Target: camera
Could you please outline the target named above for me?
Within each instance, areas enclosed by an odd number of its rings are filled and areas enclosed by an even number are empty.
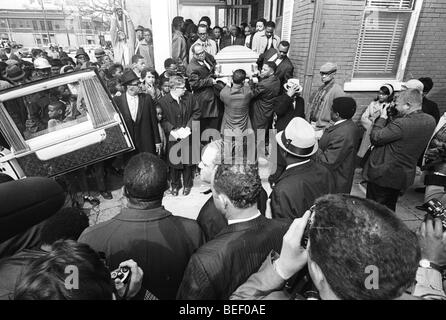
[[[121,279],[119,280],[123,283],[127,283],[130,279],[130,276],[131,272],[129,267],[121,267],[111,272],[111,278],[114,282],[115,279]]]
[[[387,113],[388,117],[394,117],[398,114],[398,110],[396,108],[396,103],[393,101],[392,101],[387,108]]]
[[[314,206],[315,208],[314,204],[309,210],[310,212],[310,216],[307,222],[301,241],[301,246],[306,249],[307,247],[308,242],[309,238],[309,234],[312,222],[312,217],[314,213]]]
[[[426,202],[426,206],[427,212],[431,214],[435,218],[440,218],[441,222],[442,222],[443,230],[444,232],[446,229],[446,208],[438,199],[434,198]]]

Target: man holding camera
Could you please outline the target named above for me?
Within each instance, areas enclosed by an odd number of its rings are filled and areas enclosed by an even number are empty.
[[[410,89],[401,92],[396,101],[395,109],[398,113],[392,120],[388,122],[388,108],[382,109],[380,117],[374,123],[370,136],[373,149],[365,165],[363,175],[368,182],[366,197],[382,204],[395,211],[398,198],[401,193],[414,183],[417,161],[427,144],[435,128],[435,119],[429,115],[422,112],[422,96],[419,90]]]
[[[434,224],[430,218],[420,227],[420,239],[399,219],[383,206],[369,200],[344,194],[325,195],[315,201],[314,210],[306,212],[302,218],[295,219],[284,236],[280,255],[274,252],[269,255],[258,272],[253,275],[231,295],[230,299],[238,300],[243,299],[302,299],[301,292],[295,293],[288,280],[307,265],[310,278],[321,300],[369,300],[414,299],[414,296],[432,299],[444,299],[445,295],[441,284],[441,276],[434,268],[434,263],[442,263],[444,259],[444,245],[441,241],[441,222],[437,218]],[[305,248],[302,241],[305,236],[310,238]],[[406,292],[412,291],[412,296]],[[412,287],[416,279],[416,286]]]

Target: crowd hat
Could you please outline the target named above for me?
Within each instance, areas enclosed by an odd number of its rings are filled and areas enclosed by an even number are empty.
[[[135,30],[136,31],[144,31],[144,27],[140,25],[139,24]]]
[[[84,55],[88,57],[88,56],[84,49],[83,48],[79,48],[76,52],[75,58],[76,58],[81,55]]]
[[[34,68],[37,69],[44,69],[51,68],[51,65],[49,63],[47,59],[39,57],[34,60]]]
[[[25,72],[17,65],[9,65],[6,69],[6,78],[12,81],[16,81],[21,79],[25,76]]]
[[[121,81],[122,85],[126,85],[130,83],[135,80],[140,80],[138,76],[134,73],[134,71],[130,69],[125,69],[121,78]]]
[[[331,73],[337,71],[338,66],[334,63],[328,62],[321,66],[320,71],[322,73]]]
[[[96,58],[99,58],[105,56],[106,54],[104,50],[105,49],[100,48],[96,48],[98,49],[95,49],[94,54]]]
[[[415,89],[421,92],[422,94],[424,87],[424,86],[422,82],[416,79],[412,79],[410,80],[401,84],[401,89],[404,90],[411,89]]]
[[[298,117],[294,117],[289,123],[285,129],[277,134],[276,139],[279,146],[284,150],[294,156],[307,158],[310,157],[316,153],[318,149],[318,145],[316,136],[315,131],[311,125],[305,119]]]
[[[60,74],[64,74],[69,72],[73,72],[74,70],[74,68],[73,67],[69,65],[67,65],[63,66],[60,70]]]

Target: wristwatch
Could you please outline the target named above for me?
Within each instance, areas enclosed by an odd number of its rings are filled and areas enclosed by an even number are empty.
[[[421,259],[419,263],[419,266],[425,268],[429,268],[434,269],[442,273],[443,270],[442,269],[440,266],[426,259]]]

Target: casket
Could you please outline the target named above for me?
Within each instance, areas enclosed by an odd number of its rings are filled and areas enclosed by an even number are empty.
[[[253,74],[258,73],[257,61],[259,56],[257,53],[246,47],[238,45],[228,46],[224,48],[214,56],[217,63],[216,70],[216,76],[220,78],[228,77],[232,76],[233,72],[238,69],[243,69],[247,73],[247,77],[252,77]]]
[[[42,80],[6,90],[0,92],[0,132],[6,142],[10,152],[0,153],[0,171],[7,173],[14,171],[16,176],[11,175],[14,179],[33,176],[55,177],[135,149],[121,115],[98,75],[97,71],[93,69],[87,69]],[[51,110],[57,110],[48,112],[51,104]]]

